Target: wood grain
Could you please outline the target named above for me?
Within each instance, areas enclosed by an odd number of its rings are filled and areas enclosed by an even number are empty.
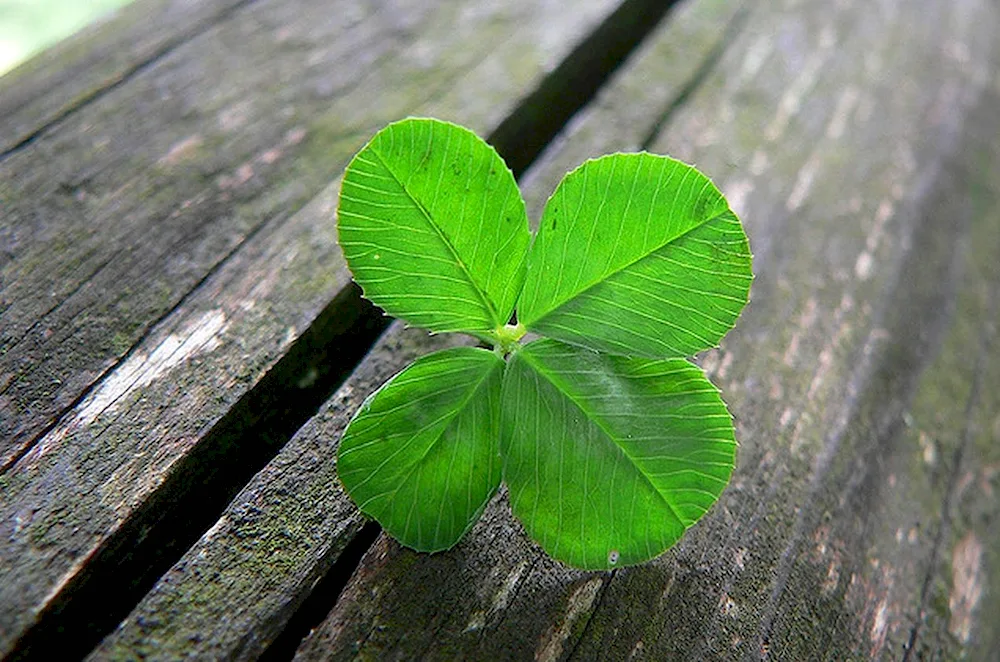
[[[692,161],[716,180],[748,227],[757,275],[748,309],[721,348],[698,357],[736,414],[739,466],[720,502],[675,548],[650,564],[604,573],[572,572],[543,555],[511,517],[502,492],[455,550],[419,555],[382,536],[365,554],[327,617],[298,648],[297,659],[992,659],[1000,645],[1000,526],[995,509],[1000,480],[1000,369],[996,336],[1000,313],[1000,8],[990,0],[691,1],[679,6],[560,135],[522,182],[533,219],[566,169],[608,151],[647,149]],[[282,419],[280,405],[343,359],[353,327],[377,328],[355,300],[331,228],[339,172],[352,153],[383,123],[409,113],[436,115],[489,134],[618,3],[609,1],[504,3],[344,2],[256,0],[205,2],[146,0],[0,82],[0,585],[0,656],[38,654],[39,623],[61,624],[62,612],[98,619],[99,576],[143,583],[135,558],[152,569],[159,533],[220,505],[199,502],[205,484],[237,481],[213,497],[225,501],[243,484],[240,462],[269,457],[285,439],[258,421]],[[396,324],[317,414],[234,498],[222,516],[160,580],[90,658],[257,657],[297,631],[288,622],[327,580],[350,570],[340,559],[364,523],[335,481],[336,440],[363,397],[416,356],[464,339],[426,335]],[[141,21],[145,11],[169,24],[164,30]],[[310,334],[344,341],[314,346]]]
[[[123,7],[99,19],[72,38],[67,39],[46,50],[0,78],[0,156],[21,149],[75,111],[116,87],[194,37],[226,19],[235,9],[254,0],[148,0]]]
[[[316,1],[281,2],[261,0],[231,14],[93,102],[82,106],[39,139],[0,160],[4,258],[0,271],[0,403],[6,414],[0,421],[0,470],[9,466],[39,439],[197,287],[267,223],[288,218],[334,179],[356,149],[381,125],[422,107],[431,113],[435,100],[468,87],[455,83],[468,76],[490,77],[493,94],[462,92],[463,113],[502,120],[494,99],[523,96],[532,86],[523,82],[555,66],[559,40],[528,19],[534,11],[515,4],[493,13],[406,0],[390,5],[353,0],[333,13]],[[521,52],[485,60],[485,54],[509,41],[514,25],[525,25]],[[580,21],[595,21],[599,16],[590,5],[581,8]]]

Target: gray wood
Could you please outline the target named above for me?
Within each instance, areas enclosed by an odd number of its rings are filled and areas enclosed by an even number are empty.
[[[76,35],[59,43],[0,77],[0,155],[22,147],[61,120],[136,74],[196,35],[209,29],[224,19],[235,9],[253,0],[147,0],[131,4],[100,18]]]
[[[1000,365],[995,342],[1000,286],[1000,70],[997,43],[1000,7],[985,0],[918,2],[799,1],[753,4],[716,64],[680,104],[666,102],[652,83],[670,69],[671,26],[666,27],[575,122],[526,182],[534,210],[567,166],[604,151],[648,146],[694,162],[718,180],[750,232],[757,276],[748,309],[721,347],[699,358],[732,407],[741,444],[734,479],[717,506],[674,549],[650,564],[603,573],[573,572],[551,561],[529,542],[499,497],[467,537],[451,552],[421,556],[384,537],[366,554],[333,611],[299,649],[298,659],[957,659],[992,660],[1000,644],[996,622],[1000,539],[996,508],[1000,430]],[[695,15],[719,11],[720,4],[706,0],[689,8]]]
[[[645,147],[693,161],[718,181],[750,231],[757,273],[750,307],[722,347],[699,358],[732,405],[741,446],[735,480],[713,511],[678,546],[653,563],[603,574],[569,571],[544,556],[511,518],[502,494],[456,550],[429,556],[414,553],[383,537],[368,551],[331,614],[298,651],[299,659],[992,659],[1000,645],[1000,528],[996,514],[1000,469],[1000,369],[996,338],[1000,285],[1000,8],[989,0],[784,1],[764,3],[693,0],[671,16],[589,108],[578,115],[523,183],[533,217],[562,173],[591,155]],[[0,145],[25,143],[0,159],[0,446],[0,601],[0,656],[79,580],[115,537],[163,494],[170,476],[348,285],[330,227],[338,174],[349,155],[382,123],[409,111],[448,117],[486,133],[612,6],[612,2],[496,4],[457,14],[453,3],[399,3],[382,13],[359,1],[354,20],[307,2],[153,3],[176,22],[164,32],[113,22],[78,41],[85,53],[101,53],[114,34],[145,35],[115,63],[79,56],[79,77],[54,78],[51,94],[24,82],[62,74],[56,59],[0,85],[0,110],[14,88],[34,100],[0,119]],[[337,487],[332,459],[339,433],[363,397],[414,356],[462,339],[429,336],[396,325],[322,410],[236,498],[217,524],[169,571],[92,658],[257,657],[361,527],[361,517]]]
[[[378,127],[409,112],[454,118],[486,134],[617,5],[609,0],[588,0],[567,17],[557,3],[430,3],[410,1],[340,3],[332,13],[327,2],[256,1],[239,8],[99,98],[82,106],[22,149],[0,158],[3,211],[2,321],[0,455],[8,465],[0,477],[0,656],[79,581],[126,526],[142,531],[136,517],[171,497],[160,490],[218,423],[287,351],[330,301],[340,299],[349,283],[332,229],[337,176],[349,158]]]
[[[433,338],[418,329],[405,330],[399,322],[391,327],[351,378],[322,409],[244,489],[227,509],[219,521],[169,570],[112,634],[95,649],[89,659],[126,658],[138,654],[162,660],[185,653],[201,657],[254,659],[280,634],[290,617],[359,532],[365,520],[337,483],[334,458],[336,434],[346,426],[362,398],[398,371],[399,365],[433,350],[471,342],[469,338],[455,334]]]

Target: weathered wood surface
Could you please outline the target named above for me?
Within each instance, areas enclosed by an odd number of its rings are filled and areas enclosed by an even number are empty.
[[[72,112],[20,148],[0,157],[3,234],[0,458],[0,654],[53,643],[49,637],[25,638],[41,620],[59,615],[85,589],[101,595],[93,576],[115,577],[119,563],[155,565],[173,542],[149,534],[158,530],[183,531],[188,520],[197,522],[205,493],[224,505],[285,439],[282,407],[293,406],[298,393],[350,366],[356,338],[378,332],[376,316],[357,304],[332,231],[337,176],[355,150],[382,124],[410,113],[459,119],[484,134],[500,124],[618,4],[609,0],[587,0],[566,17],[558,2],[501,3],[344,2],[332,13],[327,2],[258,0],[235,7],[159,57]],[[101,619],[104,611],[85,610],[75,618]]]
[[[0,476],[0,654],[46,651],[32,628],[88,602],[99,589],[87,576],[138,571],[128,558],[182,553],[154,532],[180,530],[192,510],[218,511],[246,483],[221,516],[92,654],[93,659],[253,657],[293,649],[312,608],[331,612],[297,651],[299,659],[991,659],[1000,645],[1000,539],[995,492],[1000,486],[1000,365],[995,344],[1000,276],[1000,8],[989,0],[782,1],[773,3],[690,0],[671,14],[522,180],[533,217],[564,170],[606,151],[647,148],[693,161],[717,180],[747,225],[756,259],[751,305],[722,348],[700,358],[734,410],[741,447],[734,481],[712,513],[675,548],[651,564],[604,573],[571,572],[543,556],[510,517],[502,494],[456,550],[431,556],[412,553],[382,536],[364,555],[339,599],[328,581],[352,570],[348,545],[363,551],[371,532],[336,485],[333,459],[338,435],[363,397],[414,356],[455,341],[393,326],[325,405],[255,477],[231,463],[260,466],[285,438],[283,405],[331,376],[353,338],[371,337],[381,326],[352,296],[330,228],[337,175],[352,152],[380,125],[407,112],[443,116],[488,133],[617,3],[592,0],[567,13],[563,3],[363,3],[333,17],[324,2],[230,2],[151,5],[187,16],[109,74],[94,64],[83,104],[56,89],[35,125],[17,124],[30,139],[0,158],[3,261],[0,265],[0,441],[10,465]],[[238,60],[246,78],[226,83]]]
[[[298,659],[830,659],[997,659],[1000,529],[997,514],[1000,365],[994,341],[1000,285],[1000,96],[997,49],[1000,9],[992,2],[802,2],[755,3],[714,66],[679,105],[657,96],[656,82],[672,67],[670,26],[646,46],[526,180],[534,211],[564,169],[603,151],[647,147],[691,160],[715,175],[748,226],[758,272],[749,308],[722,348],[701,359],[732,405],[741,444],[738,470],[720,503],[676,548],[649,565],[604,573],[581,573],[560,568],[527,540],[500,498],[455,551],[431,556],[416,554],[383,537],[368,551],[331,613],[299,650]],[[716,2],[690,6],[691,13],[718,11]]]
[[[36,139],[56,123],[164,56],[196,34],[214,26],[248,0],[149,0],[142,3],[129,5],[85,28],[87,35],[67,40],[42,53],[0,78],[0,154],[5,155]]]

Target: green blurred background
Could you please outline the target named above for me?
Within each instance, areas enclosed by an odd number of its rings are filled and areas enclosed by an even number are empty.
[[[127,4],[131,0],[0,0],[0,76],[33,55],[63,39],[117,7]]]

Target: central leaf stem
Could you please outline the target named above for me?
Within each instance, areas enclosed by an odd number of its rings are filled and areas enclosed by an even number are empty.
[[[494,351],[500,355],[505,356],[514,350],[520,340],[526,333],[526,327],[520,322],[515,325],[507,324],[501,327],[497,327],[492,333],[494,340]]]

